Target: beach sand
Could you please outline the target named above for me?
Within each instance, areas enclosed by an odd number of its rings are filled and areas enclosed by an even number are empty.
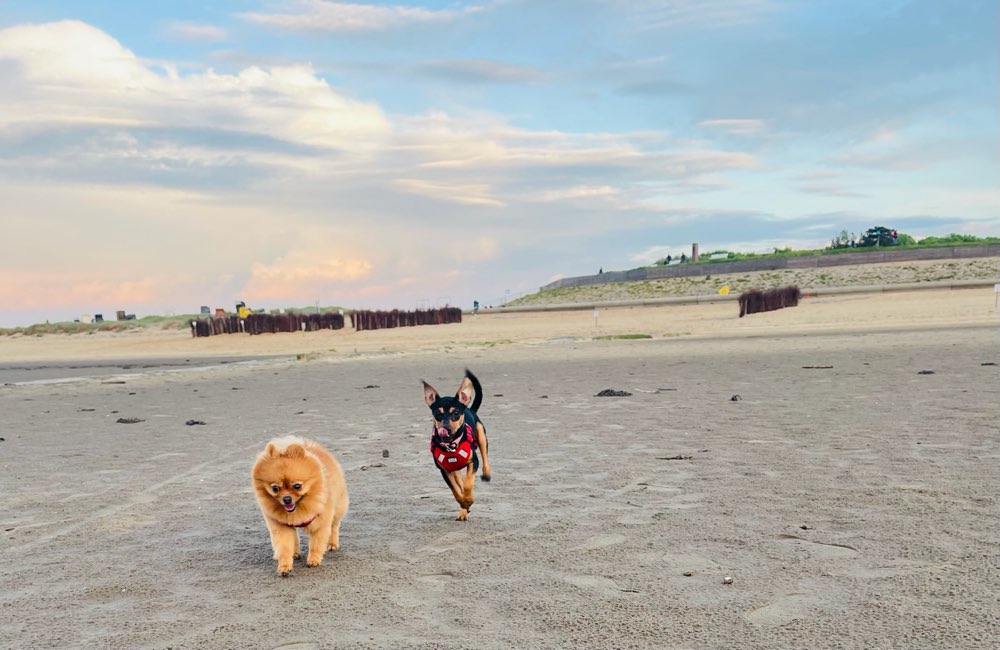
[[[998,473],[1000,447],[1000,343],[992,289],[842,296],[805,300],[799,307],[738,319],[735,303],[608,310],[580,312],[481,314],[460,324],[379,331],[191,338],[185,332],[0,339],[3,361],[174,357],[277,357],[255,364],[0,386],[0,485],[6,497],[0,507],[0,648],[665,648],[996,648],[1000,639]],[[291,578],[277,577],[266,531],[250,490],[249,467],[267,439],[290,432],[318,439],[338,456],[347,476],[352,505],[341,531],[342,548],[312,570],[299,561]],[[428,455],[429,419],[419,380],[450,393],[468,366],[482,379],[494,481],[478,484],[469,522],[454,522],[457,507]],[[594,340],[625,333],[650,334],[650,340]],[[596,397],[607,388],[631,392],[625,397]]]

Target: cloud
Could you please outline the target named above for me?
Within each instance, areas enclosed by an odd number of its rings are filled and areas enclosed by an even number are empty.
[[[41,25],[23,25],[0,30],[0,61],[13,67],[12,91],[0,95],[0,128],[29,128],[33,125],[102,124],[124,127],[199,128],[259,133],[290,142],[313,146],[343,148],[349,143],[360,149],[381,135],[389,124],[378,106],[337,95],[308,65],[245,69],[236,74],[219,74],[212,70],[183,76],[170,66],[160,73],[100,30],[75,20]]]
[[[410,68],[414,73],[426,77],[431,77],[453,82],[469,84],[492,83],[512,83],[516,84],[539,83],[548,79],[548,73],[541,69],[535,67],[483,60],[458,60],[426,61],[414,65]]]
[[[555,189],[543,192],[536,199],[542,202],[553,202],[571,200],[591,200],[599,198],[615,197],[620,195],[620,191],[613,187],[606,185],[601,186],[577,186]]]
[[[163,31],[164,36],[168,39],[200,44],[213,44],[228,40],[228,34],[226,30],[217,26],[178,21],[167,23]]]
[[[713,129],[721,131],[725,133],[736,135],[751,135],[762,132],[766,125],[764,121],[759,119],[713,119],[699,122],[699,126]]]
[[[309,302],[318,297],[335,294],[339,288],[370,277],[373,270],[373,263],[364,257],[356,255],[333,255],[315,249],[311,250],[294,250],[270,263],[252,263],[250,270],[250,276],[242,292],[248,300],[263,301],[295,300]]]
[[[153,277],[121,279],[110,277],[94,277],[94,273],[82,274],[78,271],[43,271],[27,272],[14,269],[0,274],[0,300],[10,311],[17,311],[47,308],[68,312],[65,317],[78,316],[82,309],[102,314],[102,306],[129,305],[152,302],[163,286]]]
[[[490,187],[485,184],[461,184],[438,182],[416,179],[399,179],[395,181],[395,185],[404,191],[447,202],[495,207],[503,207],[505,204],[491,195]]]
[[[633,22],[642,30],[679,29],[710,29],[723,28],[752,23],[773,12],[776,8],[775,3],[770,0],[637,0],[630,3],[627,10]],[[604,0],[614,8],[619,10],[623,5],[613,0]]]
[[[247,12],[239,15],[247,21],[264,26],[290,31],[323,32],[359,32],[382,31],[418,24],[451,22],[462,16],[483,11],[482,6],[471,6],[456,10],[449,9],[437,10],[399,5],[381,5],[335,2],[324,0],[298,0],[284,3],[280,13],[269,13]]]

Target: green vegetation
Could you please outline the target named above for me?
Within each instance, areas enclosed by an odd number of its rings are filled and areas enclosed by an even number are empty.
[[[121,321],[113,320],[96,323],[84,323],[76,321],[68,321],[37,324],[26,327],[6,328],[0,328],[0,336],[22,335],[29,336],[39,336],[53,334],[91,334],[99,332],[120,332],[145,329],[165,329],[169,330],[188,329],[191,320],[200,316],[188,314],[186,315],[160,316],[148,316],[140,319]]]
[[[864,236],[858,237],[843,230],[831,242],[831,246],[823,249],[810,249],[796,250],[789,248],[775,248],[771,253],[741,253],[719,249],[700,255],[698,262],[692,262],[685,256],[685,264],[712,264],[746,260],[764,259],[863,252],[879,250],[878,246],[871,245],[851,247],[850,241],[864,240]],[[897,233],[895,248],[926,248],[968,245],[1000,244],[1000,237],[981,237],[953,233],[945,237],[928,237],[918,240],[906,233]],[[879,238],[882,234],[879,227],[869,230],[873,237]],[[667,258],[656,261],[655,266],[667,265]],[[885,241],[883,236],[881,242]]]

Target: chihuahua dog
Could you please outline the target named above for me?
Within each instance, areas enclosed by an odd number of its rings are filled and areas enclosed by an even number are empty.
[[[473,489],[475,476],[480,466],[477,450],[482,453],[482,481],[491,481],[491,473],[488,458],[488,442],[484,425],[477,414],[482,401],[482,389],[478,378],[466,368],[464,377],[454,397],[443,397],[427,382],[423,381],[425,403],[429,406],[434,420],[430,448],[434,461],[461,508],[456,520],[466,521],[474,499]]]

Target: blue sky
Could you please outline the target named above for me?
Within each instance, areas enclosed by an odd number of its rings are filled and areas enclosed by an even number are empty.
[[[957,233],[1000,235],[998,176],[998,17],[996,1],[613,0],[366,3],[290,0],[146,3],[0,2],[0,296],[0,327],[66,319],[93,312],[191,313],[201,305],[231,307],[236,300],[267,308],[316,304],[384,308],[498,303],[560,277],[640,266],[700,244],[702,251],[821,247],[838,233],[884,224],[919,237]]]

